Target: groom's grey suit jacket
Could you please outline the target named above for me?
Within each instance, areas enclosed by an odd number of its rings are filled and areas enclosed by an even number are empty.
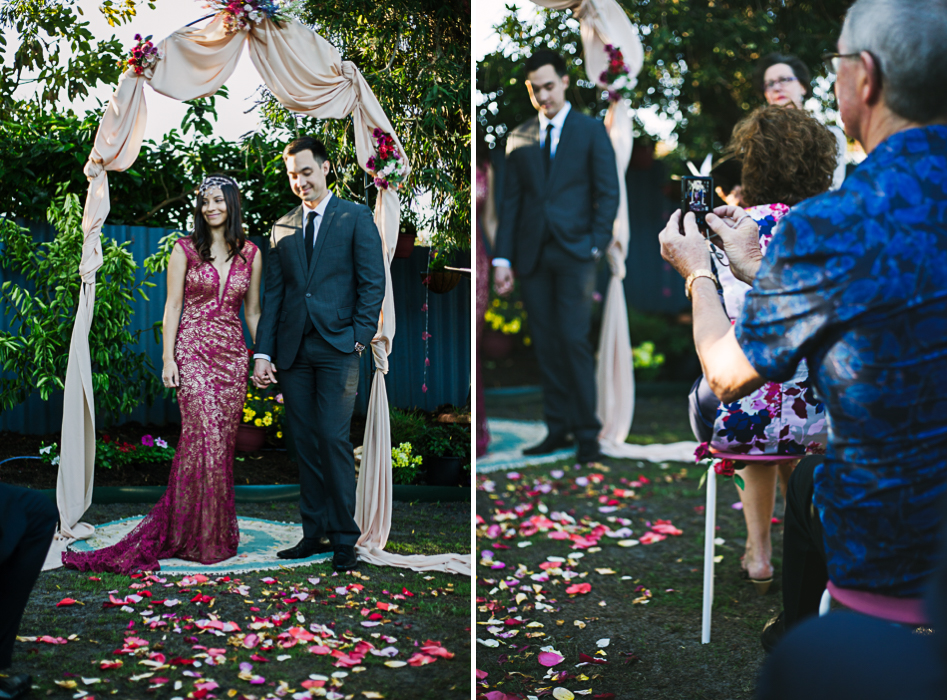
[[[344,353],[354,352],[356,341],[368,347],[376,333],[385,290],[384,256],[378,230],[367,207],[332,196],[327,205],[316,239],[311,261],[307,267],[304,240],[304,208],[301,204],[275,223],[271,233],[265,278],[265,294],[256,352],[270,356],[279,370],[289,368],[298,354],[308,316],[318,333],[335,348]]]
[[[572,108],[564,121],[550,173],[546,174],[541,150],[538,116],[517,127],[508,137],[505,175],[495,255],[510,261],[522,276],[530,274],[538,261],[546,232],[574,257],[581,261],[597,259],[608,247],[619,202],[618,183],[614,152],[603,123]]]

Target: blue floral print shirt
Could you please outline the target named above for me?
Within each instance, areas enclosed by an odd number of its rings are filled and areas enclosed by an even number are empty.
[[[810,379],[827,410],[829,426],[826,459],[815,473],[815,503],[822,519],[830,579],[838,586],[902,597],[921,596],[926,577],[933,572],[941,514],[938,503],[947,486],[947,126],[931,126],[898,132],[879,145],[845,181],[841,188],[800,203],[783,219],[765,257],[736,329],[740,346],[759,374],[772,382],[790,379],[801,359],[807,359]]]

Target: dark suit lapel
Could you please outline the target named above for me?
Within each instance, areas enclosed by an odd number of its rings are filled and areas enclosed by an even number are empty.
[[[300,205],[293,213],[289,226],[296,232],[291,235],[290,243],[294,255],[299,264],[301,270],[305,271],[305,253],[303,224],[304,220],[304,206]]]
[[[307,284],[311,283],[314,271],[316,267],[322,249],[325,244],[326,239],[331,235],[331,226],[338,203],[338,198],[333,196],[328,203],[321,221],[315,243],[308,271]]]
[[[542,152],[539,141],[539,123],[538,118],[534,118],[527,123],[523,131],[523,137],[528,146],[529,164],[529,171],[533,173],[541,173],[544,180],[546,174],[542,156]]]
[[[574,113],[574,106],[567,115],[562,127],[555,155],[552,159],[551,167],[551,171],[546,181],[547,188],[551,186],[555,178],[565,165],[560,165],[560,162],[566,160],[565,156],[570,137],[575,126]]]

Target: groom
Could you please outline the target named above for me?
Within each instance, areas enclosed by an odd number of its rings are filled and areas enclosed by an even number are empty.
[[[354,547],[361,533],[354,519],[356,491],[353,451],[349,436],[359,373],[359,358],[376,333],[385,290],[385,263],[379,234],[368,208],[331,195],[325,182],[331,168],[325,146],[315,138],[301,136],[285,147],[283,158],[292,191],[303,203],[275,223],[270,237],[265,276],[265,294],[254,357],[253,383],[262,388],[279,380],[285,402],[287,424],[299,461],[303,539],[294,547],[278,552],[279,558],[298,559],[333,550],[333,566],[338,572],[353,569],[357,564]]]
[[[598,435],[601,426],[596,414],[594,355],[590,338],[591,311],[597,263],[612,240],[612,229],[619,202],[618,180],[614,153],[603,123],[572,109],[565,95],[570,82],[563,57],[548,50],[538,50],[525,62],[526,86],[538,116],[517,127],[508,137],[505,181],[493,263],[496,291],[503,297],[513,289],[512,265],[516,267],[542,379],[544,417],[549,434],[540,444],[523,450],[526,455],[545,454],[578,442],[577,460],[582,463],[599,459]]]

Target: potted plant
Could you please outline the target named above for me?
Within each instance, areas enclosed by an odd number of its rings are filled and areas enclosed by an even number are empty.
[[[407,218],[402,218],[400,225],[397,242],[393,258],[409,258],[415,245],[417,236],[417,228],[415,223],[411,220]]]
[[[458,423],[451,424],[437,424],[429,426],[421,440],[421,451],[424,456],[423,464],[428,484],[441,486],[455,486],[463,483],[465,477],[463,467],[465,460],[469,462],[470,444],[470,431]]]
[[[273,431],[277,439],[282,439],[282,430],[283,398],[281,393],[276,392],[273,388],[259,389],[249,382],[242,415],[241,422],[238,427],[236,439],[236,447],[238,451],[250,452],[260,450],[265,443],[268,431]]]

